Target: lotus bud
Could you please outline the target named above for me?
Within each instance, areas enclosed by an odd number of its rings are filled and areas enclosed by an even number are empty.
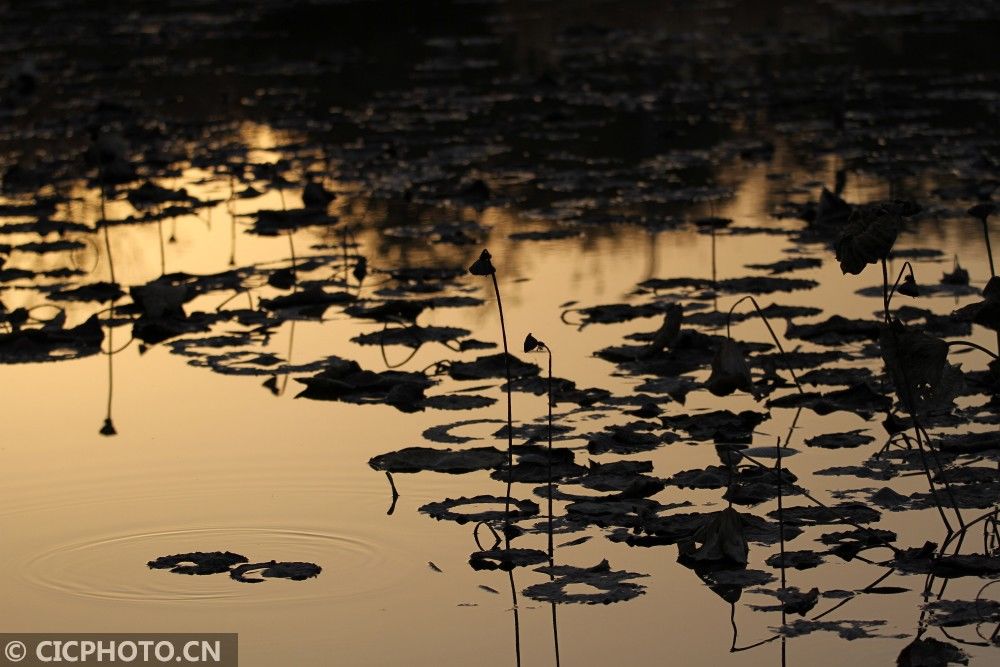
[[[918,287],[912,275],[908,273],[904,278],[897,291],[901,294],[912,297],[919,297],[919,292]]]
[[[488,276],[496,274],[496,270],[491,261],[491,255],[485,248],[478,259],[469,267],[469,271],[472,275],[483,276]]]
[[[538,340],[530,333],[528,333],[524,341],[524,352],[527,353],[546,347],[544,343]]]

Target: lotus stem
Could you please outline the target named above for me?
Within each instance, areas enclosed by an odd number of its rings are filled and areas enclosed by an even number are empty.
[[[779,525],[779,543],[781,562],[781,585],[782,589],[786,588],[786,571],[784,530],[782,468],[782,447],[780,437],[778,441],[776,461],[777,475],[777,498]],[[786,623],[783,610],[782,624]]]
[[[507,489],[505,500],[505,518],[504,525],[505,538],[509,546],[509,509],[512,485],[513,449],[512,404],[512,384],[510,366],[510,357],[506,333],[505,323],[500,292],[495,271],[491,276],[496,297],[501,328],[504,356],[506,381],[507,415],[508,459]]]
[[[895,293],[907,270],[909,270],[909,274],[912,280],[916,282],[915,274],[914,274],[912,266],[909,261],[905,261],[899,272],[895,281],[888,293],[887,298],[887,305],[891,300]]]
[[[996,276],[989,232],[987,219],[987,215],[981,218],[983,229],[985,242],[987,251],[991,274],[991,278]]]
[[[973,342],[961,340],[957,340],[953,341],[945,341],[948,347],[959,346],[963,346],[975,349],[985,353],[994,359],[1000,359],[1000,356],[996,353],[984,347]]]
[[[890,297],[889,295],[887,262],[885,258],[881,258],[881,265],[883,281],[883,303],[884,319],[887,325],[890,323],[889,306]]]
[[[116,279],[113,258],[110,241],[109,231],[109,227],[106,216],[104,173],[102,161],[99,156],[98,161],[99,187],[100,193],[100,208],[101,222],[104,228],[104,237],[106,252],[108,259],[110,279],[111,283],[117,283]]]
[[[792,378],[795,385],[800,394],[805,393],[798,379],[783,347],[774,330],[767,319],[755,298],[750,295],[746,295],[734,303],[729,310],[726,321],[726,332],[727,338],[731,338],[731,318],[735,308],[745,301],[750,301],[762,321],[767,329],[772,339],[776,345],[783,361]]]
[[[547,395],[548,411],[548,423],[547,427],[548,441],[548,453],[547,458],[548,468],[547,472],[548,482],[548,546],[550,561],[554,559],[553,530],[553,493],[552,460],[553,406],[552,379],[553,375],[552,370],[552,355],[551,350],[547,345],[545,347],[548,357]]]
[[[510,586],[513,608],[515,643],[515,654],[517,667],[521,667],[520,623],[519,625],[519,612],[517,600],[517,595],[513,575],[513,568],[507,572]],[[509,544],[509,536],[507,540]]]
[[[391,516],[395,510],[396,504],[400,496],[395,486],[391,472],[386,471],[386,475],[391,489],[392,497],[391,504],[387,512],[387,515]]]

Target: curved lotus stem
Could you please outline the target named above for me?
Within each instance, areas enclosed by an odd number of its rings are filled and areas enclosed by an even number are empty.
[[[975,349],[985,353],[994,359],[1000,359],[1000,356],[988,349],[973,342],[961,340],[956,340],[954,341],[945,341],[949,348],[955,346],[963,346]]]
[[[733,304],[728,312],[726,322],[726,337],[731,339],[731,318],[735,308],[745,301],[750,301],[762,321],[767,329],[772,339],[775,343],[799,393],[804,394],[803,390],[791,364],[787,359],[787,354],[773,329],[756,300],[752,295],[746,295]]]
[[[512,396],[512,383],[510,367],[510,355],[508,345],[501,297],[495,269],[491,261],[491,255],[485,248],[478,259],[468,269],[472,275],[487,276],[491,277],[497,301],[503,345],[506,382],[507,415],[508,458],[507,491],[506,489],[505,504],[504,533],[506,542],[509,548],[509,509],[512,485],[513,453]]]
[[[887,306],[894,295],[907,269],[909,270],[909,275],[915,284],[916,280],[912,266],[909,261],[905,261],[899,272],[895,281],[887,295]]]
[[[397,502],[400,496],[394,483],[391,473],[392,472],[386,471],[386,475],[391,489],[392,497],[391,504],[386,514],[390,516],[394,513]]]

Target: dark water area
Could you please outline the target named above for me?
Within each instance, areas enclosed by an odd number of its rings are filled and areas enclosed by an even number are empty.
[[[208,2],[0,3],[0,341],[6,432],[0,447],[0,632],[238,632],[243,665],[547,664],[900,665],[994,664],[1000,642],[1000,469],[997,283],[992,250],[1000,176],[999,2],[888,2]]]

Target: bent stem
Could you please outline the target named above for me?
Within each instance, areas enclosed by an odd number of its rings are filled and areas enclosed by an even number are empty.
[[[758,315],[766,327],[772,339],[776,345],[780,353],[782,360],[790,374],[796,387],[800,394],[805,393],[801,386],[792,366],[783,347],[774,330],[767,319],[755,298],[750,295],[746,295],[733,304],[729,310],[726,321],[726,332],[727,338],[731,338],[731,318],[735,308],[745,301],[750,301]]]
[[[390,471],[386,471],[386,475],[391,489],[392,497],[391,504],[386,514],[390,516],[394,513],[397,502],[400,496],[395,485]]]
[[[909,274],[914,283],[916,282],[915,274],[914,274],[912,266],[909,261],[905,261],[899,272],[895,281],[891,288],[888,292],[887,297],[886,310],[888,307],[888,302],[890,302],[896,291],[900,283],[903,279],[906,271],[909,270]]]
[[[954,341],[945,341],[949,348],[956,346],[963,346],[982,351],[994,359],[1000,359],[1000,356],[996,353],[984,347],[973,342],[962,340],[956,340]]]

